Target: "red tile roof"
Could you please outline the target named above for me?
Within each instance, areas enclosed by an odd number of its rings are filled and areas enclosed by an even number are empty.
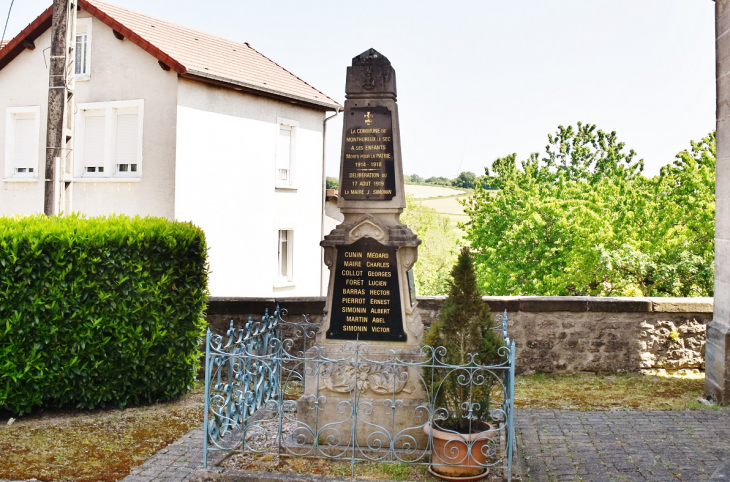
[[[8,63],[23,51],[27,47],[28,42],[32,42],[46,30],[51,27],[51,21],[52,7],[49,7],[24,29],[13,39],[7,42],[4,47],[0,50],[0,70],[5,67]]]
[[[82,8],[117,32],[155,57],[163,64],[182,76],[275,97],[281,97],[330,110],[341,107],[339,103],[282,67],[253,48],[247,43],[240,43],[149,16],[99,0],[78,0]],[[0,52],[0,70],[23,50],[23,39],[33,40],[50,26],[50,7],[4,48]]]

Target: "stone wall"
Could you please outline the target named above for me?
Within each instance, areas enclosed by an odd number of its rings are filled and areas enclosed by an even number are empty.
[[[517,345],[517,371],[521,373],[544,372],[635,372],[646,369],[704,369],[705,326],[712,320],[713,298],[602,298],[580,297],[484,297],[494,314],[507,311],[509,333]],[[306,314],[311,322],[321,321],[325,304],[324,297],[311,298],[211,298],[208,305],[207,318],[213,332],[224,333],[232,319],[238,328],[251,316],[259,319],[267,307],[271,313],[277,304],[288,311],[289,320],[298,321]],[[419,297],[419,308],[424,325],[429,326],[436,318],[446,297]]]

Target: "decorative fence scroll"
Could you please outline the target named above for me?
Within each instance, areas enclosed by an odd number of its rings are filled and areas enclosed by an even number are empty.
[[[243,328],[234,329],[233,321],[226,335],[206,334],[206,363],[204,463],[206,468],[209,453],[215,451],[234,451],[248,454],[339,459],[351,462],[353,478],[357,462],[395,462],[415,464],[476,464],[503,472],[505,480],[511,480],[514,439],[514,380],[515,344],[507,335],[507,313],[500,315],[505,346],[501,348],[503,363],[492,366],[477,365],[469,355],[464,365],[445,365],[446,348],[424,346],[416,357],[391,350],[387,356],[371,357],[368,343],[353,341],[343,343],[340,357],[327,356],[312,343],[318,324],[286,321],[286,311],[277,307],[273,315],[266,313],[260,321],[249,320]],[[467,452],[458,454],[447,442],[445,456],[434,453],[433,429],[427,428],[449,416],[448,408],[435,405],[433,373],[453,378],[464,390],[465,419],[478,423],[472,412],[483,402],[472,397],[485,382],[493,385],[488,413],[493,421],[487,436],[455,437],[466,442]],[[408,403],[414,391],[424,395],[420,403]],[[416,418],[419,425],[403,426],[402,420]],[[401,417],[407,409],[418,416]]]

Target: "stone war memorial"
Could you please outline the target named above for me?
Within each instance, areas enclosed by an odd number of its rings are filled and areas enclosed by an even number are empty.
[[[305,395],[299,400],[298,417],[310,427],[327,427],[322,435],[341,445],[350,445],[354,416],[372,429],[358,430],[358,445],[388,446],[387,437],[378,438],[379,427],[402,443],[412,447],[415,441],[423,447],[424,433],[420,428],[427,420],[428,414],[422,410],[419,417],[416,408],[424,403],[425,395],[419,376],[406,367],[389,369],[377,361],[392,360],[395,352],[400,360],[414,360],[419,356],[423,327],[416,306],[412,268],[417,259],[418,237],[398,219],[405,206],[395,72],[387,58],[372,48],[353,59],[347,73],[338,206],[345,220],[322,240],[325,263],[331,271],[324,320],[308,355],[343,361],[308,367],[305,382]],[[351,408],[359,408],[354,415]]]
[[[323,317],[315,323],[301,312],[301,319],[288,320],[286,305],[266,314],[259,323],[250,317],[241,329],[234,328],[234,320],[225,335],[207,332],[204,461],[206,467],[208,451],[228,451],[285,456],[350,460],[354,478],[355,462],[392,462],[427,465],[438,474],[486,475],[491,468],[510,474],[513,442],[514,345],[501,347],[499,364],[481,362],[472,343],[463,343],[449,357],[445,342],[424,344],[424,325],[417,305],[413,271],[421,241],[399,218],[406,205],[400,140],[395,71],[388,59],[372,48],[354,58],[347,70],[338,206],[345,217],[321,242],[330,276]],[[482,334],[497,337],[490,324],[483,332],[475,331],[472,340],[482,340]],[[440,426],[446,421],[457,421],[466,430]],[[502,321],[502,337],[507,345],[506,314]]]

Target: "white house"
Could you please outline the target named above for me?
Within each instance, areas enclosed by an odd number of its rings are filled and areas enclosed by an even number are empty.
[[[204,229],[208,240],[211,271],[210,289],[213,296],[319,296],[322,268],[320,243],[323,218],[323,137],[326,112],[341,110],[338,103],[249,46],[96,0],[80,0],[76,30],[75,127],[72,173],[66,175],[71,187],[66,209],[94,216],[115,213],[158,216],[192,222]],[[0,50],[0,215],[43,212],[45,150],[51,7]]]

